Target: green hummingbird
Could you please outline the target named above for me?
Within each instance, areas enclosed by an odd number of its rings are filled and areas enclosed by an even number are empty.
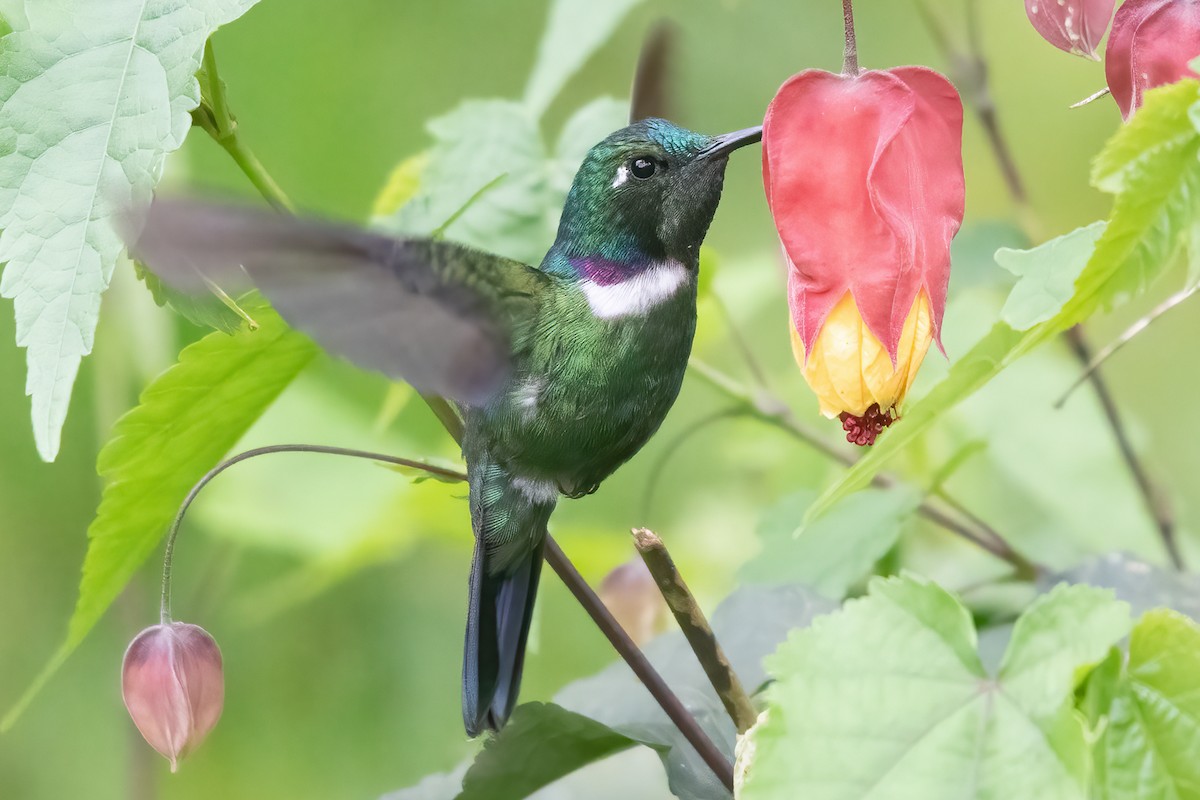
[[[699,250],[719,203],[729,153],[762,137],[759,126],[712,138],[652,117],[616,131],[591,149],[578,170],[562,211],[556,240],[537,268],[445,241],[415,238],[399,239],[353,227],[193,201],[156,199],[132,252],[175,288],[202,292],[207,278],[228,289],[244,271],[287,321],[333,353],[451,400],[463,417],[471,521],[476,542],[471,568],[462,678],[462,717],[469,736],[504,726],[516,703],[549,518],[560,495],[577,498],[594,492],[603,480],[638,451],[659,427],[680,390],[695,331]]]

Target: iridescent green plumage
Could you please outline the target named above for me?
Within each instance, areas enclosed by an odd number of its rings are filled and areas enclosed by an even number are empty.
[[[156,201],[135,252],[153,270],[178,288],[202,289],[201,274],[232,290],[242,266],[287,320],[335,353],[453,400],[464,418],[471,512],[476,543],[463,668],[463,715],[469,734],[502,726],[515,706],[548,519],[560,493],[575,497],[591,492],[655,433],[679,392],[695,329],[699,248],[718,204],[728,152],[758,139],[758,129],[709,138],[651,118],[616,132],[590,150],[570,190],[555,243],[538,269],[441,241],[394,239],[353,228],[197,203]]]

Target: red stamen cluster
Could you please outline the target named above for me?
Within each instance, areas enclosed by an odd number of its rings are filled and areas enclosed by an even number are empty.
[[[874,444],[877,436],[897,419],[892,409],[884,413],[876,403],[869,406],[862,416],[853,415],[848,412],[841,413],[839,417],[847,434],[847,441],[860,446],[869,446]]]

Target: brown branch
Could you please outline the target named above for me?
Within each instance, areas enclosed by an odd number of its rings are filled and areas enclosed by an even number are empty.
[[[1040,224],[1031,206],[1019,171],[1000,125],[989,88],[986,59],[983,53],[979,33],[977,0],[967,0],[968,40],[969,53],[961,53],[953,46],[933,15],[924,5],[924,0],[916,0],[922,17],[951,66],[955,78],[964,88],[964,93],[984,130],[1026,236],[1032,243],[1043,240]],[[1165,494],[1152,480],[1129,441],[1119,410],[1105,381],[1098,371],[1092,371],[1089,378],[1119,449],[1143,498],[1144,503],[1155,524],[1172,564],[1178,569],[1182,569],[1182,560],[1176,539],[1174,515]],[[1062,334],[1072,352],[1086,369],[1092,359],[1081,324]]]
[[[671,720],[714,773],[729,790],[733,790],[733,766],[670,688],[590,587],[554,540],[547,536],[544,553],[545,559],[571,592]]]
[[[699,377],[741,404],[747,416],[776,427],[815,449],[823,455],[848,467],[856,463],[855,457],[832,444],[824,437],[797,421],[783,402],[773,395],[766,392],[754,394],[724,374],[702,361],[692,358],[689,362],[690,373]],[[917,513],[932,522],[978,546],[1012,565],[1018,578],[1031,579],[1046,572],[1045,568],[1030,561],[1014,550],[998,532],[980,521],[978,532],[935,506],[926,496],[919,502]],[[872,484],[881,488],[893,488],[900,485],[900,479],[885,473],[877,473],[872,478]]]
[[[842,74],[849,77],[856,77],[861,73],[857,53],[856,37],[853,13],[853,0],[842,0],[844,31],[845,44],[844,50]]]
[[[660,537],[648,529],[633,529],[632,533],[635,545],[710,682],[739,732],[743,734],[756,723],[757,712],[714,634],[706,618],[672,559]]]
[[[1137,456],[1107,384],[1102,379],[1098,370],[1089,372],[1088,378],[1100,403],[1123,458],[1141,494],[1146,508],[1157,528],[1165,550],[1174,568],[1178,570],[1184,570],[1184,562],[1178,545],[1173,511],[1167,497],[1153,481]],[[1067,332],[1066,340],[1079,361],[1086,366],[1092,361],[1092,354],[1081,327],[1077,325]]]

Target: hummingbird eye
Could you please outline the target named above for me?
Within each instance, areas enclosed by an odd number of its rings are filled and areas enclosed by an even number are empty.
[[[648,179],[654,175],[657,168],[657,164],[653,158],[646,156],[639,156],[630,160],[628,166],[630,171],[635,178],[642,180]]]

